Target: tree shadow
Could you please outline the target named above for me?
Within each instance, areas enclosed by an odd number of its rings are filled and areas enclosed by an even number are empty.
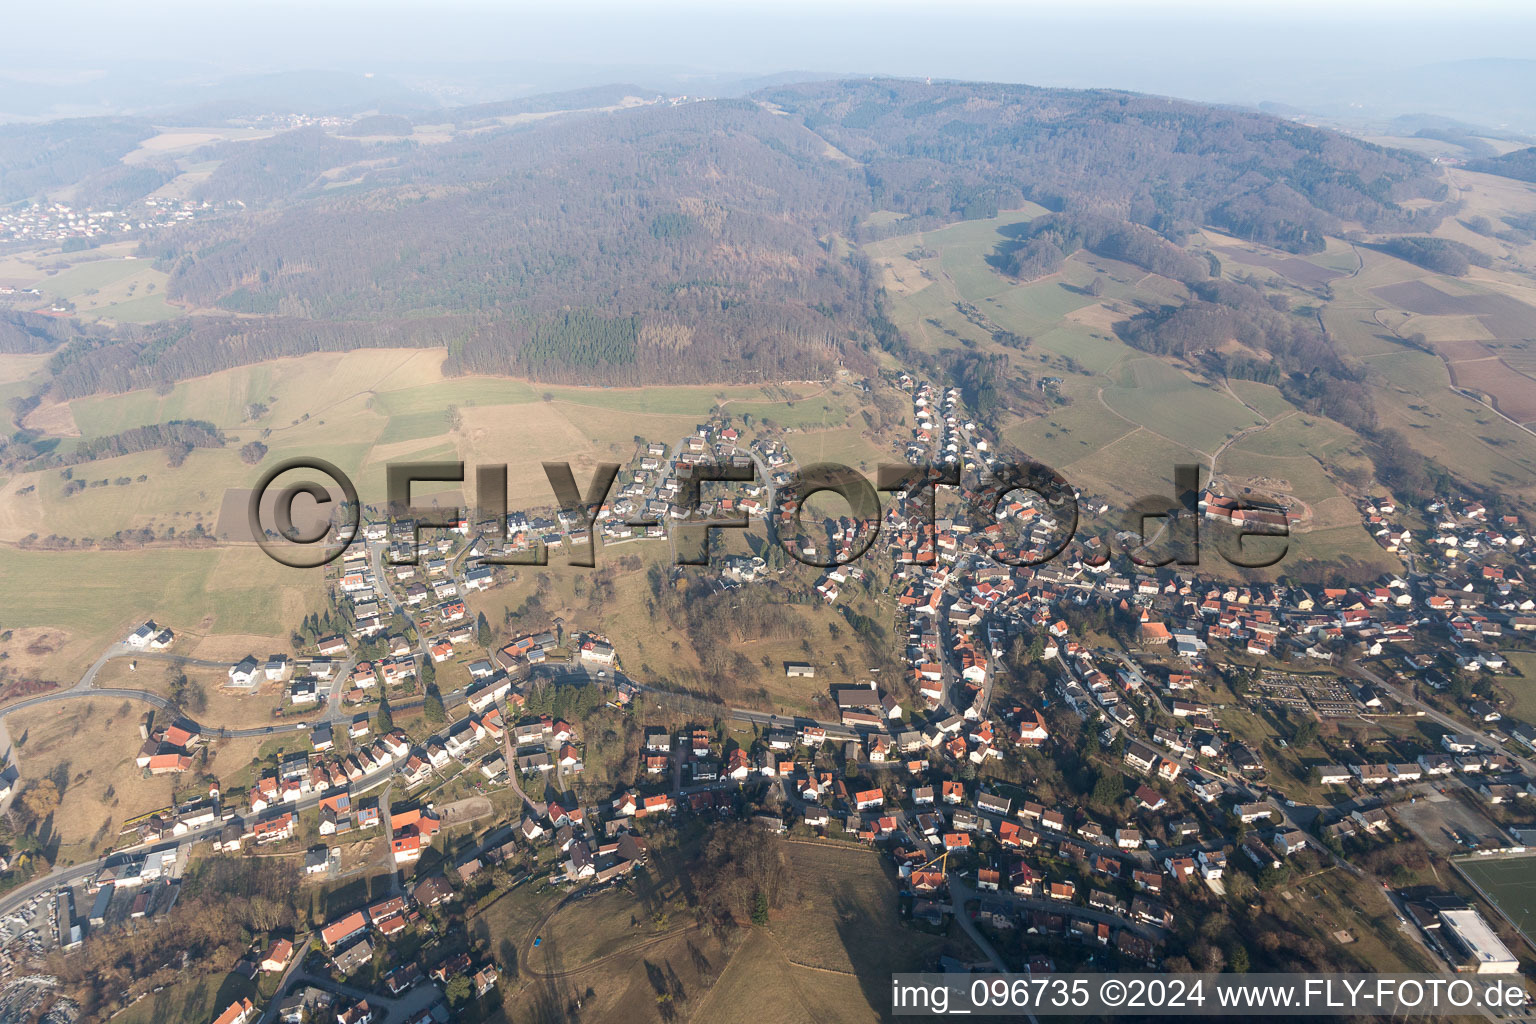
[[[870,1007],[882,1020],[891,1020],[889,979],[892,970],[922,970],[922,964],[895,964],[889,956],[882,955],[884,936],[871,932],[867,913],[864,908],[848,897],[837,897],[831,909],[838,935],[848,956],[860,988]]]
[[[647,978],[655,993],[658,1012],[664,1024],[670,1024],[679,1019],[682,1006],[687,1002],[687,994],[685,988],[668,961],[663,965],[657,965],[646,959],[643,963]]]
[[[509,938],[503,937],[498,943],[496,949],[496,959],[499,967],[510,978],[517,978],[519,970],[519,958],[515,943]]]
[[[70,775],[71,761],[65,760],[55,765],[50,771],[47,778],[55,784],[59,796],[61,801],[67,790],[70,782]]]
[[[575,1024],[580,1018],[580,1004],[578,999],[566,991],[557,979],[541,979],[530,986],[529,1024]]]

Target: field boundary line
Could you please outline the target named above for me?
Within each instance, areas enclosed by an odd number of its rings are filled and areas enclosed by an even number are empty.
[[[781,940],[768,929],[764,929],[764,933],[775,945],[786,962],[794,966],[804,969],[846,977],[858,978],[857,974],[853,972],[821,967],[797,961],[788,954]]]
[[[1457,859],[1452,858],[1448,861],[1459,876],[1504,920],[1511,926],[1531,950],[1536,951],[1536,945],[1520,926],[1506,912],[1500,903],[1495,900],[1464,870]]]

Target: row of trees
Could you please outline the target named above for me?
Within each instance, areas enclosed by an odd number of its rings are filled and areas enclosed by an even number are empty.
[[[1149,228],[1103,214],[1073,211],[1047,215],[1022,226],[1019,240],[1001,245],[998,260],[1005,271],[1023,280],[1031,280],[1055,272],[1069,253],[1084,249],[1104,257],[1130,263],[1150,272],[1184,282],[1202,281],[1209,276],[1210,264],[1176,245]]]
[[[1453,240],[1427,236],[1409,236],[1385,241],[1376,246],[1384,252],[1434,272],[1458,277],[1466,275],[1472,266],[1487,267],[1492,265],[1491,257],[1475,247]]]
[[[196,420],[172,420],[133,428],[110,435],[82,440],[66,453],[61,454],[51,450],[43,451],[36,438],[25,432],[20,433],[0,454],[5,463],[24,471],[53,467],[67,467],[160,448],[222,448],[226,442],[224,435],[212,423]]]

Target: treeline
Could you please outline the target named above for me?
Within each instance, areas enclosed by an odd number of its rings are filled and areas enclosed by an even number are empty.
[[[82,337],[106,340],[109,336],[109,331],[98,327],[82,327],[78,322],[65,318],[16,310],[0,310],[0,354],[37,354],[50,352],[69,342]]]
[[[696,912],[702,921],[723,933],[748,924],[767,925],[772,911],[798,901],[799,888],[790,866],[783,840],[747,823],[733,822],[717,825],[687,865],[688,876],[694,888]]]
[[[1118,334],[1129,344],[1147,351],[1190,358],[1212,376],[1252,380],[1277,386],[1286,399],[1305,412],[1330,418],[1354,431],[1364,439],[1377,479],[1403,500],[1417,502],[1454,488],[1449,471],[1418,453],[1403,435],[1379,424],[1364,369],[1344,361],[1315,323],[1287,312],[1250,285],[1215,279],[1194,286],[1196,297],[1186,304],[1143,313],[1115,326]],[[1221,351],[1234,341],[1243,349]]]
[[[1529,245],[1536,237],[1536,213],[1512,213],[1501,213],[1501,220],[1508,226],[1508,230],[1499,232],[1495,236],[1516,246]]]
[[[24,550],[89,550],[97,548],[108,550],[122,550],[147,547],[156,544],[186,548],[201,548],[213,546],[218,541],[200,522],[191,528],[178,532],[175,527],[167,527],[158,533],[151,527],[130,528],[117,531],[105,537],[68,537],[56,534],[41,536],[34,532],[17,540],[17,546]],[[89,486],[105,486],[106,481],[93,481]],[[121,483],[124,478],[119,478],[114,484]]]
[[[567,91],[548,93],[517,99],[456,107],[444,112],[434,111],[417,119],[428,124],[446,121],[460,127],[498,119],[530,114],[546,114],[567,111],[579,111],[619,105],[629,96],[652,102],[663,97],[656,90],[634,85],[610,84]]]
[[[316,352],[448,344],[462,336],[468,318],[424,317],[410,321],[315,321],[292,317],[257,319],[208,316],[184,318],[148,329],[122,331],[116,344],[93,339],[67,344],[50,362],[50,394],[64,400],[89,394],[161,387],[182,380],[253,363]]]
[[[1488,267],[1492,265],[1491,257],[1475,247],[1453,240],[1427,236],[1411,236],[1386,240],[1375,245],[1379,250],[1434,272],[1457,277],[1467,275],[1471,266]]]
[[[540,682],[531,687],[527,696],[528,708],[527,715],[548,715],[554,718],[575,721],[583,721],[605,705],[612,697],[611,691],[595,682],[576,685],[562,685],[551,682]]]
[[[629,364],[634,361],[637,346],[638,326],[634,317],[603,317],[584,310],[574,310],[556,315],[535,326],[523,352],[523,361],[533,365],[562,362],[575,367],[595,368],[600,366]]]
[[[1490,158],[1498,155],[1495,147],[1485,139],[1476,136],[1470,126],[1452,124],[1442,127],[1425,127],[1414,132],[1415,137],[1430,139],[1447,142],[1462,148],[1469,156],[1477,158]]]
[[[107,436],[85,440],[66,453],[39,450],[33,442],[37,439],[25,432],[18,433],[8,444],[0,444],[0,463],[24,471],[72,466],[160,448],[171,449],[216,448],[225,446],[226,439],[212,423],[195,420],[175,420],[136,427]]]
[[[1417,504],[1447,493],[1467,490],[1467,484],[1456,481],[1446,469],[1414,449],[1408,438],[1396,430],[1383,428],[1372,433],[1368,451],[1378,481],[1403,500]]]
[[[1038,217],[1024,226],[1021,241],[1006,244],[999,251],[998,259],[1003,269],[1013,276],[1028,281],[1056,272],[1069,254],[1084,248],[1097,255],[1130,263],[1150,272],[1184,282],[1200,281],[1209,276],[1210,263],[1177,246],[1147,227],[1093,213],[1065,212]]]
[[[1163,307],[1137,315],[1117,325],[1117,333],[1132,346],[1158,354],[1188,357],[1222,347],[1232,340],[1253,351],[1265,354],[1281,373],[1319,368],[1338,373],[1344,367],[1332,344],[1322,334],[1315,321],[1295,315],[1251,285],[1223,279],[1212,279],[1192,284],[1193,299],[1183,305]]]
[[[962,351],[958,353],[946,353],[940,358],[946,367],[946,377],[955,381],[960,388],[966,406],[976,418],[984,422],[993,422],[997,414],[1008,409],[1012,390],[1009,357],[1007,353],[982,354]]]

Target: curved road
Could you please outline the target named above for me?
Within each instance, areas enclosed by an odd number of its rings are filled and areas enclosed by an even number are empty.
[[[0,917],[8,915],[33,895],[66,883],[74,884],[96,874],[111,860],[145,853],[153,849],[194,843],[216,835],[225,825],[222,819],[178,837],[138,844],[113,851],[101,858],[66,867],[56,867],[46,875],[38,877],[0,897]],[[381,800],[381,808],[387,808],[387,795],[394,782],[395,771],[385,769],[351,788],[352,796],[358,797],[371,793],[381,786],[385,787],[385,799]],[[292,804],[282,805],[296,814],[317,807],[330,793],[320,793],[307,796]],[[385,850],[390,850],[387,840]]]
[[[36,706],[56,701],[93,697],[120,698],[148,703],[160,711],[175,712],[180,720],[188,722],[204,736],[218,738],[237,738],[256,737],[291,730],[307,730],[322,722],[340,724],[349,714],[339,701],[339,692],[356,661],[353,655],[334,673],[329,706],[320,716],[311,720],[286,720],[271,725],[240,728],[204,725],[178,709],[174,703],[164,696],[149,690],[125,687],[95,687],[94,682],[101,669],[111,660],[128,657],[206,668],[228,668],[232,663],[205,660],[160,652],[139,651],[120,641],[109,646],[73,686],[27,698],[0,709],[0,718]],[[448,707],[463,699],[462,694],[443,697]],[[403,702],[399,708],[410,708],[421,701]]]

